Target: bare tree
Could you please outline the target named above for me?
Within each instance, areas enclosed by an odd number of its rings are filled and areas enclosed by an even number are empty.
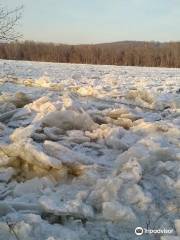
[[[173,67],[180,68],[180,42],[161,43],[143,42],[123,42],[106,44],[88,45],[69,45],[61,44],[45,43],[29,41],[22,42],[13,42],[0,44],[0,58],[4,59],[25,60],[55,62],[79,63],[90,64],[99,64],[130,65],[156,67]]]
[[[18,39],[23,36],[15,30],[22,16],[22,12],[23,6],[18,7],[12,10],[7,10],[2,6],[0,4],[0,41],[13,41]]]

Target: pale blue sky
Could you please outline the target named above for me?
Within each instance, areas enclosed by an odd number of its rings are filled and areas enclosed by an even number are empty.
[[[25,38],[23,39],[53,42],[70,43],[87,43],[108,42],[126,40],[144,40],[173,41],[180,40],[180,0],[1,0],[2,4],[11,8],[15,7],[17,5],[24,4],[24,12],[20,28]]]

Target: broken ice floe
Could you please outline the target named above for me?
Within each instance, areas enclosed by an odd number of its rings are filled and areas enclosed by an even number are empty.
[[[10,62],[12,67],[19,66],[14,78],[1,78],[0,114],[0,239],[71,239],[135,239],[134,231],[135,227],[140,226],[152,228],[155,224],[158,228],[167,226],[174,229],[172,239],[179,239],[179,234],[180,155],[180,134],[179,113],[180,99],[177,92],[180,75],[179,70],[159,69],[124,68],[102,66],[60,65]],[[48,76],[43,76],[45,71],[53,71],[52,78]],[[31,77],[24,74],[26,68],[32,70]],[[169,86],[168,81],[174,81],[173,87]],[[7,62],[6,71],[11,67]],[[165,236],[159,236],[163,239],[169,239]],[[159,81],[155,82],[157,74]]]

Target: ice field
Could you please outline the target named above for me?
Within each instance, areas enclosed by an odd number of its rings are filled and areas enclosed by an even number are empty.
[[[86,65],[43,63],[0,60],[0,240],[120,240],[134,240],[138,239],[149,240],[180,240],[180,69]],[[152,234],[145,233],[141,236],[136,236],[135,231],[136,226],[148,229],[171,229],[171,234],[164,233]]]

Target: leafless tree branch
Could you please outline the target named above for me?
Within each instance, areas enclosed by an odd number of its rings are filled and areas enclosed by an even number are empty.
[[[22,16],[22,14],[23,6],[18,7],[12,10],[6,10],[4,7],[0,6],[0,41],[3,41],[7,42],[16,40],[22,37],[22,34],[18,33],[16,30],[17,25],[18,25],[20,20]]]

